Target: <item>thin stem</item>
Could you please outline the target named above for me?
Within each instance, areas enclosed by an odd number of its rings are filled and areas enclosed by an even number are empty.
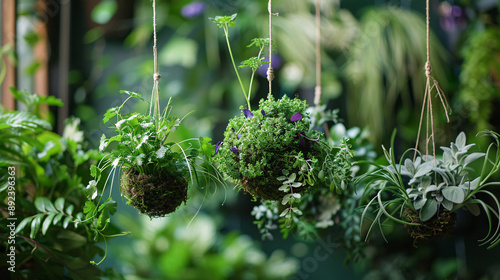
[[[253,82],[255,74],[257,69],[252,69],[252,73],[251,75],[249,87],[248,94],[249,100],[251,95],[252,90]],[[263,47],[261,47],[257,57],[257,59],[261,60],[260,59],[263,49]]]
[[[269,0],[268,4],[269,22],[269,65],[267,73],[267,77],[269,84],[269,95],[272,95],[272,81],[274,78],[274,74],[272,66],[272,0]]]
[[[224,28],[223,28],[225,35],[226,40],[229,52],[233,67],[238,79],[240,85],[244,95],[247,102],[248,109],[251,110],[251,107],[249,97],[246,92],[241,79],[235,63],[231,48],[229,40],[228,27],[226,22],[226,24]]]
[[[322,91],[321,82],[321,28],[320,30],[321,19],[320,0],[317,0],[316,3],[316,82],[315,93],[314,104],[318,107],[320,103]]]

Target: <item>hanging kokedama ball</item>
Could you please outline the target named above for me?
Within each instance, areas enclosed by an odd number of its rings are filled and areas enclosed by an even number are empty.
[[[408,208],[404,210],[403,217],[409,222],[413,223],[417,223],[420,225],[405,225],[409,234],[414,240],[414,245],[421,241],[426,242],[434,240],[446,238],[452,234],[455,227],[457,218],[456,213],[447,211],[443,211],[429,220],[422,222],[420,218],[418,213]]]
[[[125,169],[121,180],[121,186],[122,193],[128,201],[127,203],[139,210],[141,214],[146,214],[151,217],[162,217],[175,211],[183,202],[185,203],[187,199],[188,182],[180,173],[171,171],[166,168],[160,169],[156,174],[146,174],[140,173],[133,168]]]
[[[309,132],[311,123],[306,112],[308,106],[305,100],[291,99],[285,96],[277,101],[272,97],[260,101],[258,110],[254,111],[243,109],[241,115],[231,119],[224,134],[224,141],[218,143],[216,147],[216,159],[222,172],[235,180],[239,187],[254,196],[266,200],[280,200],[288,193],[281,187],[288,181],[293,188],[293,193],[299,193],[314,186],[320,185],[319,173],[325,165],[325,159],[332,148],[319,140],[321,133],[314,131]],[[288,174],[292,181],[283,179],[283,174]]]

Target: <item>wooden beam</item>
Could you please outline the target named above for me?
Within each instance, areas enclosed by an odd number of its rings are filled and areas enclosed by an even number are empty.
[[[11,48],[15,51],[16,45],[16,0],[1,0],[1,6],[2,20],[1,24],[2,34],[1,42],[2,46],[9,44],[11,44]],[[5,54],[2,58],[5,64],[6,68],[6,73],[5,77],[1,86],[1,101],[4,107],[8,110],[16,110],[16,104],[15,100],[11,94],[9,87],[16,86],[16,67],[15,62],[11,61]]]
[[[71,10],[71,1],[62,1],[60,11],[59,49],[59,58],[58,81],[58,96],[64,104],[65,106],[59,107],[57,121],[57,132],[62,135],[65,121],[69,116],[69,107],[71,106],[69,96],[69,82],[70,60],[70,48],[71,40],[70,42]]]
[[[42,96],[49,96],[49,83],[48,52],[49,54],[48,45],[48,38],[46,22],[38,20],[34,24],[34,30],[38,37],[38,40],[35,45],[33,49],[34,55],[34,59],[40,64],[34,74],[34,92]],[[46,10],[46,0],[38,0],[36,6],[37,11],[40,13],[44,13]],[[43,116],[47,116],[49,107],[45,104],[41,105],[40,112]]]

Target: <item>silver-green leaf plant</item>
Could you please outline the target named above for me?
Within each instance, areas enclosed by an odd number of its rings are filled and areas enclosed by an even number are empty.
[[[477,216],[483,210],[488,218],[488,234],[480,241],[482,245],[489,244],[488,249],[500,244],[500,204],[497,197],[487,189],[487,187],[500,185],[500,182],[490,182],[489,180],[500,168],[499,134],[492,131],[486,131],[480,134],[490,136],[494,141],[489,145],[485,153],[471,151],[475,144],[466,144],[466,137],[464,132],[460,133],[454,142],[448,147],[442,147],[442,156],[419,155],[412,159],[405,156],[413,150],[407,150],[398,162],[396,161],[393,147],[388,151],[384,148],[385,157],[390,165],[383,165],[373,162],[369,162],[375,167],[374,171],[358,178],[358,182],[363,181],[368,181],[364,196],[370,200],[364,207],[361,220],[362,224],[369,220],[373,221],[368,228],[366,237],[367,239],[375,225],[379,226],[385,239],[382,227],[386,220],[382,217],[409,226],[418,226],[433,219],[437,219],[440,213],[447,211],[451,213],[463,208]],[[406,219],[405,210],[409,210],[418,213],[418,221]],[[480,172],[476,175],[474,166],[481,158],[483,162]],[[493,201],[493,205],[488,205],[482,197],[488,197]],[[375,217],[369,217],[370,210],[375,206]],[[481,198],[477,194],[482,194]]]

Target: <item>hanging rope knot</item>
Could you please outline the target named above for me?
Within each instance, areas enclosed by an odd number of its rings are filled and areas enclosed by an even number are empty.
[[[153,78],[154,76],[154,81],[158,81],[161,77],[160,73],[154,73]]]
[[[274,78],[274,70],[271,66],[270,64],[269,67],[266,73],[267,75],[267,79],[270,83]]]
[[[426,77],[430,77],[431,71],[431,66],[430,62],[426,62],[425,67],[425,71]]]

